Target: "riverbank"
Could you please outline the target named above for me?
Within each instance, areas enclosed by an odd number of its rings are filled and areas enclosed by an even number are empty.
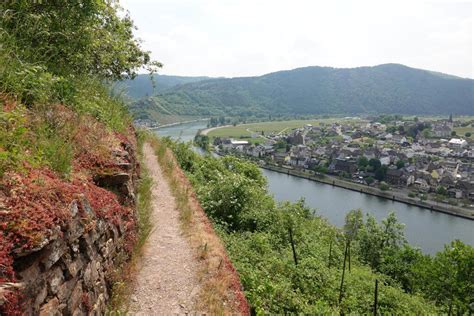
[[[198,133],[201,135],[206,135],[210,132],[217,129],[228,127],[233,126],[231,125],[222,125],[224,126],[220,126],[208,128],[203,130]]]
[[[342,180],[332,176],[311,174],[308,172],[302,172],[298,170],[269,165],[263,165],[261,168],[272,171],[277,172],[326,184],[357,192],[366,194],[419,207],[451,215],[460,217],[465,219],[474,220],[474,211],[473,211],[444,203],[440,203],[429,201],[420,201],[402,195],[398,192],[390,191],[383,191],[379,189],[363,185]]]

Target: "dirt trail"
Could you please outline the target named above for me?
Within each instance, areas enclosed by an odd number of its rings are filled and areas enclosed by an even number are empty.
[[[165,178],[152,148],[149,144],[144,144],[144,163],[154,181],[152,192],[152,214],[151,219],[154,227],[144,247],[143,258],[139,269],[130,303],[129,312],[134,315],[153,315],[192,314],[198,313],[193,309],[201,286],[196,275],[199,268],[199,264],[193,254],[193,250],[180,228],[179,212],[176,208],[176,203],[168,183]]]

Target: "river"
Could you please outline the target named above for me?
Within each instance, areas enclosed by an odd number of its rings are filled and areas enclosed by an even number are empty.
[[[207,121],[198,121],[194,122],[186,123],[161,128],[153,129],[160,137],[168,137],[179,140],[185,142],[192,141],[198,131],[198,130],[207,128]]]
[[[474,222],[469,220],[402,203],[360,193],[300,178],[262,169],[263,173],[268,180],[268,190],[278,202],[286,200],[295,201],[303,197],[309,207],[316,209],[316,214],[323,216],[336,226],[343,226],[345,215],[349,210],[359,208],[380,220],[386,217],[390,211],[394,211],[399,221],[405,224],[405,236],[412,245],[419,247],[424,253],[433,254],[443,249],[444,245],[455,239],[459,239],[468,244],[474,246]],[[197,131],[206,127],[206,122],[194,122],[155,130],[159,136],[167,136],[184,141],[192,140]]]

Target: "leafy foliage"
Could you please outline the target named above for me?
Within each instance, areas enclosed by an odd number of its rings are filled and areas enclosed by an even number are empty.
[[[130,126],[131,119],[120,94],[113,93],[106,81],[135,76],[137,68],[144,66],[157,67],[161,64],[150,61],[149,54],[141,49],[138,40],[132,36],[133,25],[128,15],[122,16],[117,1],[80,0],[71,2],[37,1],[5,1],[0,4],[0,90],[0,177],[7,169],[19,169],[24,162],[35,165],[47,165],[64,176],[70,172],[74,154],[78,154],[70,140],[79,132],[70,118],[65,118],[64,124],[60,125],[50,121],[58,103],[65,104],[81,116],[91,116],[106,124],[110,129],[123,132]]]
[[[81,112],[90,114],[116,129],[121,129],[128,124],[126,108],[119,97],[112,95],[106,81],[135,76],[138,68],[144,66],[153,71],[161,65],[150,60],[149,53],[141,49],[138,40],[132,36],[133,24],[128,14],[122,17],[119,13],[121,9],[116,1],[81,0],[72,2],[30,1],[8,1],[0,3],[0,42],[0,93],[8,95],[28,106],[38,106],[58,102],[74,107]]]
[[[414,267],[418,283],[418,289],[426,293],[426,296],[434,300],[442,307],[444,312],[462,314],[472,312],[472,304],[474,297],[474,248],[455,239],[451,244],[445,246],[444,251],[438,253],[432,258],[427,257],[414,263]]]
[[[256,165],[233,157],[218,159],[196,155],[187,145],[169,142],[179,163],[190,179],[201,203],[225,243],[230,256],[240,275],[246,295],[256,314],[303,314],[344,313],[365,314],[373,312],[373,295],[375,279],[379,280],[379,313],[427,314],[436,312],[432,296],[427,295],[423,289],[430,282],[428,278],[423,278],[423,284],[418,269],[426,273],[424,262],[429,259],[408,245],[403,235],[403,227],[392,212],[380,225],[372,216],[363,217],[361,210],[349,212],[344,230],[335,228],[306,207],[303,200],[296,203],[287,202],[278,204],[268,195],[265,179]],[[343,265],[344,251],[347,241],[351,242],[351,253],[342,290],[342,299],[339,304],[340,282]],[[295,247],[295,254],[291,246],[292,240]],[[298,259],[295,265],[294,255]]]
[[[7,1],[0,4],[2,38],[15,45],[15,53],[20,55],[22,60],[29,63],[44,65],[49,72],[57,76],[70,76],[72,71],[75,75],[91,75],[106,79],[120,79],[124,77],[132,77],[136,75],[135,69],[144,65],[151,64],[149,54],[141,49],[138,40],[132,36],[133,23],[128,15],[122,16],[117,13],[120,9],[116,1],[79,0],[70,2],[38,1]]]

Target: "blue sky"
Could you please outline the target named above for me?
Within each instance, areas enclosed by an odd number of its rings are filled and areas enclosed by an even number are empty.
[[[328,1],[306,0],[281,1],[272,0],[121,0],[121,5],[128,10],[138,29],[135,34],[142,39],[144,48],[151,51],[154,59],[161,61],[165,65],[160,73],[167,74],[195,76],[199,75],[232,77],[259,75],[275,71],[313,65],[339,67],[354,67],[375,65],[385,63],[401,63],[412,67],[432,70],[469,78],[474,78],[473,59],[473,31],[472,27],[473,1],[439,0],[435,1],[339,0]]]

